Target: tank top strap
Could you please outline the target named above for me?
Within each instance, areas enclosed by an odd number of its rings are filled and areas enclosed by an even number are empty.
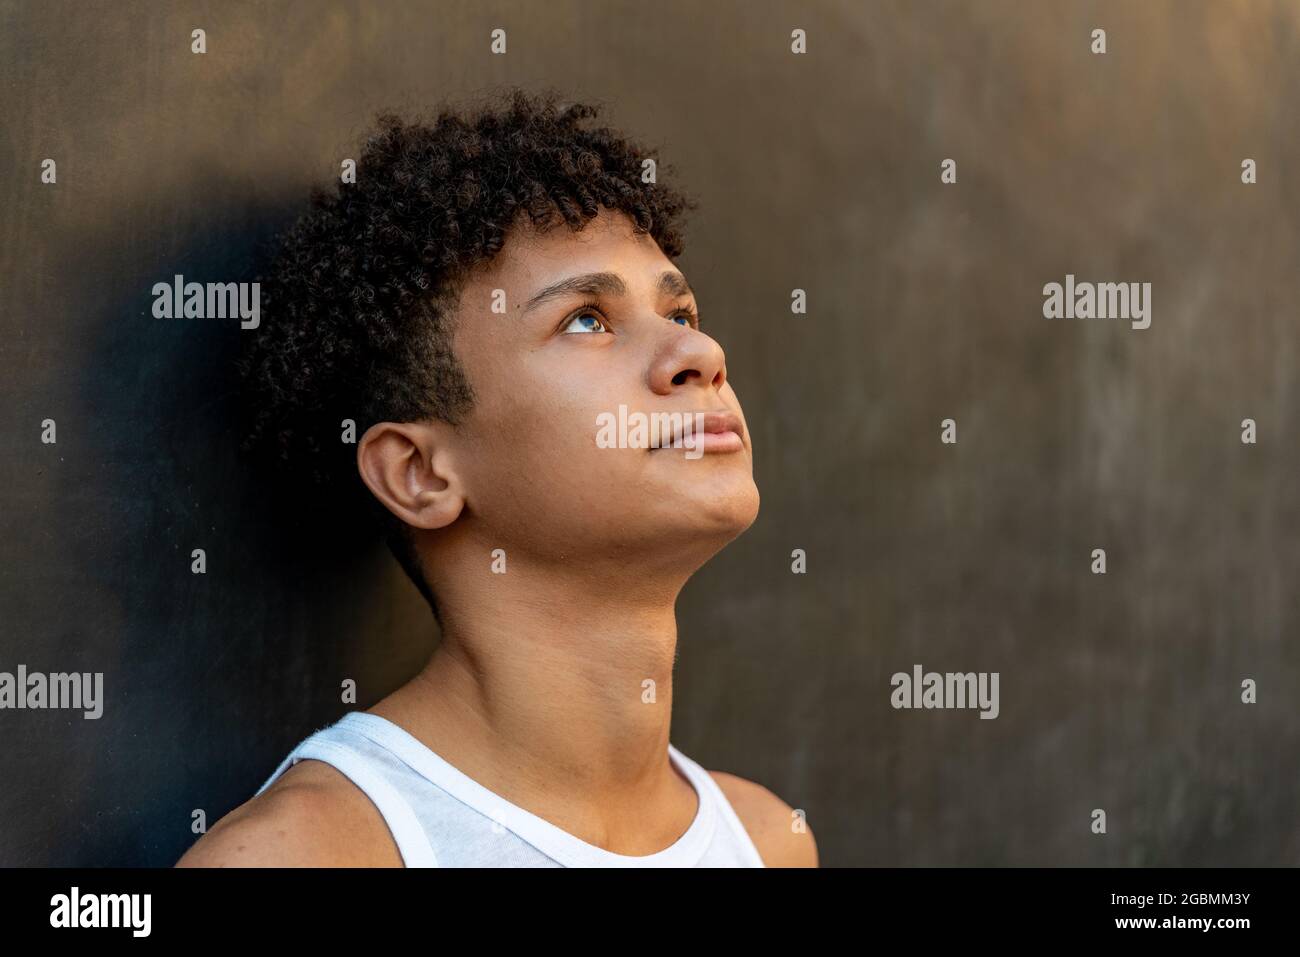
[[[754,867],[766,867],[761,855],[722,789],[707,769],[683,753],[670,743],[669,752],[675,762],[692,781],[701,795],[701,800],[710,800],[716,807],[718,815],[731,833],[748,865]]]
[[[337,735],[330,736],[331,728],[325,728],[310,736],[293,749],[271,776],[256,793],[260,794],[288,768],[302,759],[315,759],[331,765],[367,795],[383,818],[397,846],[406,867],[439,867],[437,857],[420,822],[406,799],[378,773],[365,755],[341,741]]]

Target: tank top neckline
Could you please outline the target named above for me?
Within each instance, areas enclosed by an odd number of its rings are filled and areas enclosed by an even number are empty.
[[[533,813],[510,802],[460,771],[405,729],[381,715],[352,710],[339,719],[338,725],[361,735],[395,755],[420,776],[494,822],[491,826],[512,832],[548,856],[569,867],[692,867],[702,858],[716,830],[717,814],[707,776],[708,772],[668,743],[670,761],[691,785],[697,796],[697,811],[689,827],[670,846],[649,855],[623,855],[589,843]]]

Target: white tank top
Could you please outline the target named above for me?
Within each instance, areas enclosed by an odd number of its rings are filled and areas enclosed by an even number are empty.
[[[669,847],[648,856],[621,855],[592,845],[501,797],[459,771],[400,726],[378,715],[355,710],[302,740],[255,794],[259,795],[290,767],[302,759],[316,759],[332,765],[366,793],[384,818],[406,867],[764,867],[763,860],[720,787],[707,771],[668,743],[669,758],[694,787],[698,798],[697,814],[688,829]]]

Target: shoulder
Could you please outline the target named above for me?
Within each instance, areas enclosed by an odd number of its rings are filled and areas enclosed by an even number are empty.
[[[306,758],[292,766],[266,791],[233,810],[214,825],[175,863],[177,867],[356,867],[402,866],[401,856],[381,815],[367,796],[343,774],[324,762]]]
[[[819,855],[812,830],[803,819],[796,827],[796,812],[786,802],[762,785],[727,772],[709,771],[710,775],[718,784],[768,867],[819,867]]]

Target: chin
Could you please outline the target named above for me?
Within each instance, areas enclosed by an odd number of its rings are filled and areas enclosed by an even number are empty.
[[[759,492],[750,478],[743,483],[733,481],[725,491],[713,485],[714,495],[703,485],[694,487],[685,496],[680,489],[655,496],[659,507],[639,513],[634,521],[611,521],[603,526],[606,530],[616,529],[617,549],[634,551],[643,561],[673,573],[692,574],[753,524],[759,510]]]
[[[756,519],[760,504],[760,497],[757,487],[749,475],[742,480],[738,478],[721,485],[717,483],[705,483],[695,489],[689,499],[681,503],[684,518],[689,516],[695,529],[703,536],[715,536],[724,538],[723,543],[737,537],[751,526]]]

